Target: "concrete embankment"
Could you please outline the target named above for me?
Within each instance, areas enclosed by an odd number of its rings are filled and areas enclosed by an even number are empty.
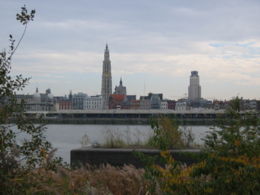
[[[56,111],[52,111],[38,112],[36,111],[26,112],[26,116],[36,119],[41,117],[46,123],[67,124],[150,124],[151,120],[156,119],[163,117],[171,118],[175,120],[180,124],[195,125],[207,125],[211,124],[219,115],[223,117],[223,112],[211,110],[197,111],[183,111],[167,110],[163,110],[157,109],[159,110],[74,110]]]
[[[71,163],[70,161],[72,167],[76,167],[88,164],[92,165],[97,166],[104,164],[109,164],[115,166],[120,166],[132,164],[136,167],[141,168],[145,166],[145,159],[151,157],[155,157],[155,163],[159,164],[161,163],[158,158],[160,155],[160,150],[152,149],[138,149],[116,148],[81,148],[77,149],[71,150]],[[179,150],[169,150],[170,153],[175,160],[184,163],[188,165],[198,162],[202,155],[203,155],[199,149],[183,149]]]
[[[88,119],[78,119],[72,118],[68,119],[56,119],[44,118],[40,120],[38,119],[31,119],[36,123],[56,124],[106,124],[131,125],[150,125],[152,120],[155,120],[153,119],[142,119],[138,118],[136,119],[131,118],[127,119],[113,118],[98,118],[92,119],[94,118]],[[193,119],[177,120],[175,119],[178,124],[181,125],[211,125],[215,124],[216,121],[213,119]]]

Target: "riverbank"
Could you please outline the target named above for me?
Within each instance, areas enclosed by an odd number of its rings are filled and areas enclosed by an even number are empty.
[[[150,125],[153,119],[135,118],[123,118],[125,119],[119,118],[84,118],[80,119],[76,118],[45,118],[41,119],[31,118],[32,121],[37,124],[37,123],[54,124],[97,124],[102,125],[106,124],[115,125]],[[215,124],[216,124],[216,119],[175,119],[177,123],[177,124],[182,125],[203,126],[211,126]],[[12,122],[15,123],[15,119],[13,119]]]

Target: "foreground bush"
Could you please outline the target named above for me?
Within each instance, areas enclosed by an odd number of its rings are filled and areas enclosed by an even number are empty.
[[[51,144],[45,139],[44,132],[44,125],[35,125],[24,116],[23,102],[17,102],[16,95],[17,91],[21,91],[29,81],[28,77],[23,79],[22,75],[12,76],[11,71],[11,62],[14,55],[26,32],[28,23],[34,19],[35,10],[29,11],[23,6],[20,13],[16,14],[16,19],[24,26],[24,30],[16,45],[16,42],[12,35],[9,35],[10,46],[8,51],[0,52],[0,194],[22,194],[30,185],[26,182],[26,178],[35,168],[42,167],[45,169],[54,169],[60,163],[60,159],[52,159],[52,149]],[[19,143],[17,139],[18,135],[25,137],[25,139]],[[14,130],[14,125],[11,118],[15,117],[17,130]]]
[[[206,158],[199,163],[193,165],[188,167],[182,165],[174,160],[167,151],[163,151],[161,154],[166,163],[163,167],[157,165],[153,165],[147,168],[147,175],[153,182],[158,183],[163,193],[170,194],[259,194],[260,190],[260,127],[259,118],[253,113],[241,114],[238,107],[239,103],[237,98],[231,102],[231,106],[227,113],[230,117],[226,121],[222,121],[218,126],[214,127],[212,132],[205,138],[205,150]]]
[[[63,167],[59,167],[56,171],[48,170],[41,168],[33,170],[20,178],[16,178],[13,194],[58,194],[105,194],[103,195],[112,194],[117,195],[126,194],[131,195],[146,194],[148,191],[148,181],[144,179],[143,174],[144,174],[144,170],[136,168],[132,166],[126,166],[119,168],[113,167],[108,165],[96,169],[89,167],[75,170],[71,170]],[[19,185],[27,186],[26,190],[22,191],[18,191],[16,190]]]
[[[168,149],[184,148],[185,146],[184,140],[182,136],[182,132],[176,122],[176,121],[170,119],[165,117],[163,117],[156,120],[152,121],[151,126],[153,130],[154,135],[149,139],[148,144],[156,148],[163,149],[163,150]]]
[[[161,191],[167,194],[257,194],[260,189],[259,180],[260,182],[260,158],[257,157],[250,159],[244,156],[242,157],[231,158],[219,157],[211,155],[205,160],[199,163],[189,166],[181,165],[173,159],[171,157],[167,152],[163,152],[162,155],[167,161],[166,166],[163,167],[156,165],[152,167],[153,173],[155,176],[154,180],[159,183]]]

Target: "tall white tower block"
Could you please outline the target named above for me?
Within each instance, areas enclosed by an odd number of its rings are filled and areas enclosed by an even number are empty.
[[[201,99],[201,87],[199,83],[199,78],[198,71],[191,71],[190,82],[190,84],[188,88],[188,99],[192,101],[197,101]]]

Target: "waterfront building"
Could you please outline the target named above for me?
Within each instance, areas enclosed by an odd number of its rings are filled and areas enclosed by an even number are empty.
[[[151,105],[150,98],[147,96],[140,96],[140,109],[146,110],[147,109],[151,109]]]
[[[179,99],[176,103],[175,108],[176,111],[181,111],[190,110],[189,103],[188,105],[188,100],[185,98],[181,98],[183,99]]]
[[[136,95],[126,95],[126,96],[123,94],[113,94],[116,95],[121,95],[125,96],[122,102],[120,102],[120,105],[121,109],[138,109],[139,107],[138,105],[140,104],[136,103]],[[111,107],[111,102],[109,103],[110,105],[110,109]],[[113,98],[111,100],[111,96],[110,98],[110,102]]]
[[[111,64],[109,52],[108,46],[107,44],[105,50],[104,54],[103,67],[102,78],[102,82],[101,93],[103,100],[103,109],[108,109],[109,96],[112,94],[112,79],[111,68]]]
[[[46,88],[45,94],[42,94],[41,97],[43,102],[50,101],[50,100],[53,101],[54,97],[52,93],[51,94],[51,90],[49,87],[47,90]]]
[[[241,102],[240,108],[242,109],[240,110],[257,110],[257,100],[253,99],[252,100],[248,99],[243,99]]]
[[[21,104],[22,102],[26,103],[27,101],[32,99],[33,98],[33,94],[16,94],[16,99],[18,104]],[[7,101],[7,98],[5,98],[6,100],[4,101]]]
[[[130,103],[130,105],[129,109],[140,109],[140,100],[131,100]]]
[[[136,95],[127,95],[126,97],[126,101],[124,102],[123,109],[138,109],[139,107],[139,101],[136,100]]]
[[[151,97],[150,102],[151,100],[151,109],[160,109],[161,103],[161,99],[159,94],[152,94]]]
[[[84,105],[86,100],[88,97],[88,95],[84,93],[80,93],[82,92],[75,94],[73,94],[72,99],[72,109],[77,110],[82,110],[84,109]]]
[[[168,109],[168,101],[164,100],[162,101],[161,101],[160,105],[160,109],[165,109],[163,110]]]
[[[89,97],[85,100],[84,109],[85,110],[102,110],[103,106],[103,101],[102,96],[98,95],[97,96],[93,96]]]
[[[199,82],[199,78],[198,71],[191,71],[190,82],[190,84],[188,88],[188,100],[191,101],[199,101],[201,98],[201,87]]]
[[[168,108],[168,109],[175,110],[176,101],[174,100],[167,100]]]
[[[53,97],[54,101],[55,102],[57,103],[64,100],[68,100],[66,96],[55,96]]]
[[[39,93],[38,87],[37,89],[36,87],[36,92],[32,95],[18,95],[18,102],[21,102],[22,100],[26,103],[24,104],[26,112],[27,111],[51,111],[55,110],[53,96],[50,89],[47,89],[45,93]]]
[[[55,107],[56,111],[61,110],[71,110],[73,109],[72,102],[72,91],[70,91],[69,96],[65,95],[66,96],[54,96]]]
[[[201,98],[200,100],[194,101],[188,100],[188,103],[190,107],[195,108],[203,108],[208,109],[213,108],[213,106],[212,101]]]
[[[229,101],[224,100],[226,101],[218,100],[213,100],[212,104],[212,108],[215,110],[224,110],[228,108],[229,102]]]
[[[151,109],[151,103],[149,99],[145,99],[143,98],[141,99],[140,100],[140,109],[146,110],[147,109]]]
[[[128,102],[135,101],[136,101],[136,95],[127,95],[126,97]]]
[[[126,88],[124,85],[123,87],[122,78],[120,78],[119,86],[117,86],[116,85],[114,94],[119,94],[126,95]]]
[[[163,94],[161,93],[148,93],[148,98],[151,99],[153,95],[159,96],[160,100],[163,100]]]
[[[68,100],[60,100],[57,104],[59,105],[55,107],[57,108],[55,109],[60,110],[71,110],[72,108],[72,101],[67,99]]]
[[[41,101],[41,96],[39,92],[38,88],[36,88],[36,91],[33,95],[31,102],[34,103],[40,103]]]
[[[127,100],[126,101],[126,96],[122,94],[111,94],[109,97],[109,109],[123,109],[124,105]]]
[[[148,96],[140,96],[140,109],[160,109],[161,102],[163,98],[163,94],[159,93],[159,94],[152,93],[148,93]]]

